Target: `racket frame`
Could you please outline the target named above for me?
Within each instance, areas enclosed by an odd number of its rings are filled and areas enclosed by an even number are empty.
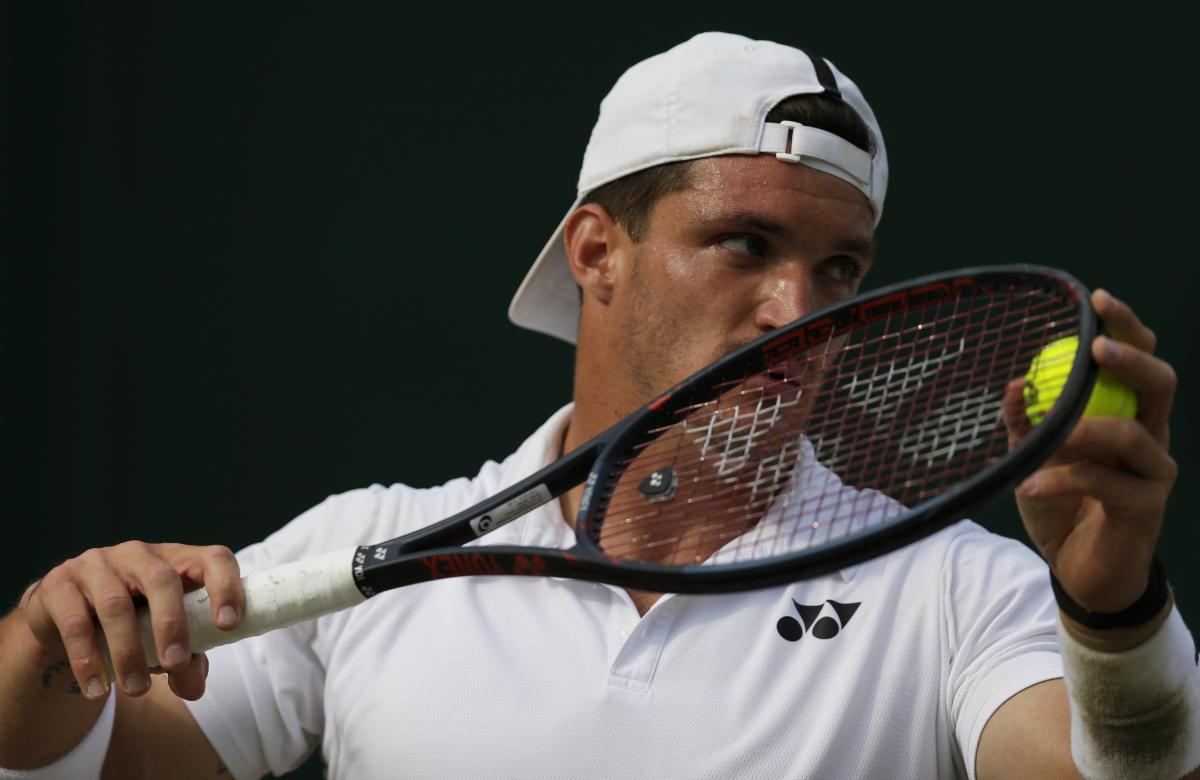
[[[355,581],[366,597],[395,587],[448,577],[487,574],[563,577],[656,592],[697,593],[733,592],[773,586],[822,575],[868,560],[916,541],[974,513],[1028,476],[1062,444],[1081,414],[1099,371],[1088,350],[1080,348],[1053,411],[1004,457],[936,497],[922,503],[886,523],[816,547],[766,560],[673,566],[633,560],[613,561],[597,548],[583,528],[597,533],[604,517],[600,481],[620,473],[619,459],[647,430],[663,429],[677,409],[712,399],[720,384],[764,369],[812,344],[896,314],[960,297],[967,292],[1002,292],[1005,287],[1043,288],[1065,293],[1077,306],[1079,343],[1088,346],[1100,330],[1086,288],[1071,275],[1054,268],[1022,264],[976,267],[929,275],[880,288],[821,310],[759,338],[682,381],[626,420],[527,478],[473,506],[428,527],[383,543],[359,547],[355,555]],[[556,500],[587,476],[576,524],[576,546],[569,549],[489,545],[463,546],[547,501]],[[513,503],[528,507],[481,533],[472,521]]]

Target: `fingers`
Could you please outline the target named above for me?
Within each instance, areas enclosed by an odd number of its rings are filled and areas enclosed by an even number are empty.
[[[92,549],[75,559],[78,582],[83,585],[104,635],[119,685],[125,693],[135,696],[144,694],[149,688],[149,676],[134,605],[128,585],[112,568],[105,551]]]
[[[164,671],[173,671],[186,665],[190,658],[187,617],[183,605],[183,584],[175,567],[154,552],[151,546],[138,542],[131,542],[119,546],[112,554],[114,561],[122,570],[130,572],[130,577],[137,588],[146,598],[158,661]],[[105,632],[111,647],[114,641],[106,625]]]
[[[168,681],[171,689],[178,697],[190,700],[199,699],[205,690],[205,682],[208,672],[208,658],[202,653],[191,657],[188,663],[168,675]]]
[[[1061,464],[1090,459],[1114,467],[1120,467],[1134,476],[1158,482],[1173,483],[1177,475],[1177,465],[1164,448],[1139,421],[1116,417],[1086,417],[1081,419],[1057,453],[1053,462]]]
[[[1172,366],[1149,352],[1101,335],[1092,343],[1092,353],[1099,366],[1134,389],[1138,395],[1139,401],[1138,418],[1164,446],[1168,443],[1169,417],[1177,384],[1177,377]]]
[[[1114,338],[1132,345],[1143,351],[1150,353],[1154,352],[1157,340],[1155,332],[1142,323],[1130,306],[1103,289],[1096,289],[1092,295],[1092,304],[1098,315],[1104,322]]]
[[[45,575],[41,584],[30,596],[26,612],[26,620],[31,630],[42,646],[55,655],[65,654],[82,693],[90,699],[102,698],[109,690],[96,636],[91,605],[62,566]]]
[[[1075,497],[1092,497],[1104,506],[1106,516],[1115,520],[1131,521],[1136,524],[1156,525],[1170,489],[1152,483],[1134,474],[1089,459],[1071,463],[1048,466],[1037,471],[1018,487],[1016,492],[1019,499],[1042,501]]]
[[[212,545],[198,550],[184,574],[195,582],[202,582],[209,593],[209,604],[212,609],[212,620],[218,629],[231,630],[241,622],[241,617],[246,611],[246,595],[241,586],[241,570],[232,550],[221,545]],[[181,550],[195,550],[181,545],[158,545],[164,557],[174,557]]]
[[[1053,460],[1030,476],[1017,488],[1016,495],[1021,500],[1040,500],[1091,497],[1099,501],[1110,516],[1128,515],[1153,518],[1160,517],[1178,472],[1177,465],[1164,448],[1138,421],[1115,417],[1096,417],[1081,419]]]
[[[66,656],[84,694],[96,698],[107,693],[107,679],[100,647],[106,643],[116,676],[115,682],[123,692],[137,697],[150,689],[149,672],[169,672],[172,689],[185,698],[197,698],[203,690],[208,659],[190,654],[188,639],[188,620],[182,597],[187,584],[208,584],[214,623],[225,630],[236,626],[244,612],[244,597],[237,562],[229,548],[174,545],[149,545],[139,542],[128,542],[114,547],[91,550],[55,568],[22,596],[21,609],[34,636],[54,656]],[[152,634],[159,665],[149,669],[134,599],[140,595],[147,601],[141,614],[148,615],[147,642]]]
[[[1026,403],[1024,398],[1025,378],[1020,377],[1010,380],[1006,386],[1002,401],[1002,417],[1008,436],[1008,445],[1010,449],[1014,447],[1032,431],[1033,427],[1026,413]]]

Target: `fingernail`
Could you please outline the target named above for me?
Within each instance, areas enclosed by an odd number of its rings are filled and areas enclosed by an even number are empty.
[[[1116,360],[1120,355],[1120,348],[1114,339],[1106,336],[1101,337],[1101,348],[1105,356],[1109,359]]]
[[[220,608],[218,615],[219,624],[227,628],[231,628],[238,622],[238,613],[236,608],[232,606],[227,605]]]
[[[1018,487],[1018,491],[1026,495],[1033,494],[1037,489],[1039,481],[1037,475],[1031,475],[1022,482]]]
[[[106,690],[104,685],[98,677],[92,677],[87,682],[84,688],[85,695],[90,699],[96,699],[100,698],[105,694]]]
[[[175,666],[182,664],[187,661],[190,655],[187,650],[183,645],[177,643],[168,646],[164,652],[162,660],[168,665]]]
[[[149,679],[147,673],[143,671],[136,671],[127,674],[124,680],[124,687],[127,693],[134,694],[140,694],[147,690],[149,686]]]

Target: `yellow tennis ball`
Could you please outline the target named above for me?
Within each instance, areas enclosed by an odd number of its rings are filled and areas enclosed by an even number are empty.
[[[1033,360],[1026,376],[1024,395],[1027,415],[1033,424],[1040,424],[1059,396],[1072,366],[1079,346],[1078,337],[1073,335],[1056,340],[1047,345]],[[1137,412],[1136,395],[1132,389],[1105,370],[1101,369],[1084,411],[1084,416],[1116,416],[1135,419]]]

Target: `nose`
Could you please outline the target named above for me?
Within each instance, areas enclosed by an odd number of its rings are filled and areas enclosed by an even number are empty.
[[[814,286],[810,271],[806,267],[780,267],[776,272],[766,275],[760,288],[759,301],[755,310],[755,324],[760,332],[766,332],[783,326],[798,319],[815,310],[813,290]]]

